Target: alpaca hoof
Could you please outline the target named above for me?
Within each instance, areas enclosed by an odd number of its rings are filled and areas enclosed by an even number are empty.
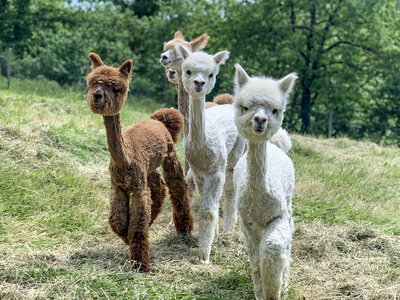
[[[200,263],[208,265],[210,264],[209,255],[205,254],[200,254],[199,259],[200,259]]]
[[[204,259],[200,258],[200,263],[207,265],[211,264],[210,263],[209,259]]]
[[[150,268],[148,266],[144,266],[144,265],[137,261],[131,261],[131,267],[133,270],[137,270],[142,273],[146,273],[150,272]]]

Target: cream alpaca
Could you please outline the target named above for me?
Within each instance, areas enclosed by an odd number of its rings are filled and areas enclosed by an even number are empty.
[[[246,239],[246,244],[250,260],[255,294],[257,299],[279,299],[288,284],[291,244],[294,227],[292,216],[292,197],[294,186],[294,168],[291,160],[281,149],[267,141],[276,133],[281,126],[289,95],[293,88],[297,76],[294,72],[279,80],[268,78],[250,78],[239,64],[236,64],[235,87],[235,123],[239,131],[247,140],[247,151],[235,167],[234,176],[234,181],[241,227]],[[284,147],[288,147],[287,140]]]
[[[192,53],[182,45],[177,45],[176,50],[184,59],[182,66],[182,79],[184,87],[189,95],[189,131],[185,143],[185,149],[188,161],[191,169],[187,176],[193,174],[200,195],[201,205],[199,215],[199,236],[200,258],[204,263],[209,263],[209,256],[214,235],[218,230],[218,215],[219,201],[224,191],[224,231],[234,231],[237,219],[237,210],[234,195],[233,180],[233,169],[244,150],[244,139],[239,135],[234,123],[234,109],[232,105],[221,105],[205,111],[205,97],[214,87],[219,68],[229,57],[229,52],[223,50],[212,56],[202,52],[196,52]]]

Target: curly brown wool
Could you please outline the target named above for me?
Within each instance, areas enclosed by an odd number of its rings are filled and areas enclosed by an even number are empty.
[[[193,220],[191,215],[185,178],[174,147],[179,135],[182,131],[184,122],[182,114],[178,110],[170,109],[161,109],[152,114],[150,118],[139,122],[129,127],[122,133],[119,113],[126,101],[132,70],[132,60],[127,60],[118,68],[106,66],[98,55],[94,53],[90,53],[89,57],[92,63],[92,71],[87,77],[88,90],[87,99],[89,106],[93,113],[102,115],[106,130],[108,146],[111,158],[109,167],[111,182],[109,223],[114,232],[130,247],[130,258],[133,267],[145,272],[150,271],[149,240],[149,227],[154,221],[160,212],[168,190],[172,204],[174,225],[178,233],[190,233],[193,227]],[[160,165],[163,169],[163,179],[157,170]]]

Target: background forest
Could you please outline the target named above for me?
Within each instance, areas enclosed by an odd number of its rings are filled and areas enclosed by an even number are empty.
[[[2,77],[6,75],[8,49],[13,48],[12,65],[12,76],[55,81],[62,85],[78,85],[83,91],[85,87],[84,78],[89,69],[88,52],[93,51],[101,55],[107,64],[118,65],[130,57],[134,62],[134,70],[131,92],[136,98],[142,98],[170,106],[176,105],[176,94],[174,86],[166,82],[162,67],[158,62],[163,42],[171,39],[175,30],[181,30],[187,39],[192,39],[205,32],[209,34],[210,38],[206,51],[211,53],[225,49],[231,51],[231,57],[222,69],[213,93],[232,92],[233,85],[234,63],[238,62],[252,75],[269,75],[277,78],[293,71],[299,72],[299,80],[285,118],[285,126],[289,131],[321,135],[345,136],[391,144],[400,144],[400,110],[399,106],[400,86],[400,0],[336,0],[332,1],[300,0],[255,0],[251,1],[219,0],[180,1],[176,0],[148,0],[140,1],[124,0],[86,1],[36,0],[0,0],[0,64]]]

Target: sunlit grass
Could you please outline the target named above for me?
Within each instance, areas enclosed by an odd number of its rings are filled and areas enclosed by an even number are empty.
[[[170,225],[171,213],[169,202],[150,229],[152,270],[149,274],[140,274],[130,269],[128,249],[108,227],[109,161],[104,127],[101,116],[92,114],[86,103],[84,88],[66,88],[50,82],[26,81],[13,81],[12,90],[4,90],[5,83],[0,78],[0,299],[254,299],[248,260],[241,233],[220,234],[214,242],[210,266],[201,265],[197,259],[198,229],[196,224],[192,237],[178,237]],[[293,202],[296,230],[293,246],[291,281],[287,299],[391,299],[400,294],[400,186],[400,149],[381,146],[366,142],[357,142],[345,138],[328,140],[293,135],[293,150],[289,153],[296,167],[296,187]],[[158,107],[151,99],[137,100],[131,95],[121,113],[123,128],[147,117]],[[176,147],[181,160],[183,160],[183,147],[180,141]],[[192,206],[196,221],[199,204],[196,200]]]

